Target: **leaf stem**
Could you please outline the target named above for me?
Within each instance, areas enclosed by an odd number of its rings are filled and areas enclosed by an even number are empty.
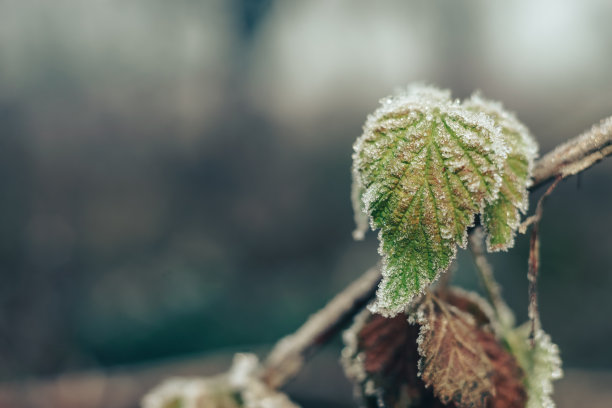
[[[268,356],[261,376],[264,382],[272,388],[279,388],[292,379],[301,369],[306,359],[322,346],[348,323],[373,297],[380,278],[380,269],[375,267],[370,269],[336,296],[322,309],[313,315],[294,333],[285,337],[278,342]]]
[[[509,327],[513,325],[513,315],[508,306],[502,298],[500,286],[494,278],[493,269],[485,255],[484,236],[484,230],[480,225],[469,232],[468,237],[469,248],[473,256],[479,278],[485,290],[488,299],[493,307],[494,312],[499,322],[505,327]]]
[[[540,247],[539,226],[543,213],[543,202],[554,190],[559,183],[563,179],[563,175],[558,175],[554,182],[549,187],[539,200],[536,207],[535,214],[531,219],[533,224],[530,240],[530,247],[528,263],[528,276],[529,286],[528,290],[529,298],[528,315],[531,322],[530,336],[531,346],[534,347],[535,337],[536,330],[540,328],[540,321],[537,292],[537,283],[540,261]]]

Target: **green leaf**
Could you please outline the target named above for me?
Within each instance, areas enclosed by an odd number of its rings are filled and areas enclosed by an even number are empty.
[[[473,225],[475,214],[483,212],[486,204],[497,199],[507,152],[500,130],[488,115],[468,110],[457,101],[451,101],[449,93],[429,87],[412,87],[405,93],[384,99],[381,107],[367,118],[363,134],[354,144],[353,167],[354,183],[353,190],[355,213],[366,212],[372,229],[379,229],[380,252],[383,257],[382,279],[372,311],[391,317],[403,310],[405,305],[446,270],[456,254],[457,246],[466,247],[467,226]],[[363,221],[354,235],[362,237],[365,227]]]
[[[504,142],[508,146],[509,151],[504,163],[502,182],[498,196],[496,200],[487,204],[483,214],[482,221],[488,233],[487,240],[487,246],[488,252],[506,250],[514,245],[515,232],[520,224],[520,212],[525,213],[528,208],[528,194],[527,189],[531,183],[530,178],[534,160],[537,155],[538,147],[536,143],[525,126],[517,120],[515,116],[505,111],[501,104],[484,99],[478,94],[474,94],[472,98],[464,103],[467,109],[484,113],[491,117],[496,125],[500,127]]]
[[[531,326],[529,322],[508,332],[505,338],[513,354],[526,374],[525,381],[528,397],[526,408],[554,408],[555,405],[551,397],[553,390],[553,381],[559,379],[563,376],[562,365],[558,346],[551,341],[550,336],[540,329],[535,331],[532,348],[529,336]]]

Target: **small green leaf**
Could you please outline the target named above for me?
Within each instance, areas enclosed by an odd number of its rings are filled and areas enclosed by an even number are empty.
[[[451,101],[449,92],[429,87],[412,87],[405,93],[384,99],[381,107],[367,118],[363,134],[354,144],[353,167],[354,183],[353,190],[355,213],[367,213],[372,229],[379,229],[380,252],[383,257],[383,276],[372,311],[391,317],[403,310],[405,305],[446,270],[456,254],[457,246],[466,247],[467,226],[473,225],[475,214],[483,212],[485,205],[497,199],[507,154],[507,149],[499,128],[487,114],[468,110],[457,101]],[[361,237],[365,229],[365,223],[361,222],[354,236]]]
[[[526,374],[525,383],[528,396],[526,408],[554,408],[555,405],[551,397],[553,390],[553,381],[562,378],[563,372],[558,346],[551,341],[550,336],[540,329],[535,332],[532,347],[529,337],[531,326],[529,322],[517,328],[508,331],[505,338],[513,354]]]
[[[496,200],[487,204],[483,214],[482,221],[488,233],[487,240],[487,246],[488,252],[506,250],[514,245],[515,232],[520,223],[520,212],[525,213],[528,208],[528,196],[527,189],[531,183],[530,178],[534,160],[537,155],[538,147],[536,143],[525,126],[517,120],[515,116],[505,111],[499,103],[486,100],[476,93],[472,98],[464,103],[467,109],[484,113],[491,117],[497,126],[501,127],[501,133],[509,150],[504,166],[499,194]]]

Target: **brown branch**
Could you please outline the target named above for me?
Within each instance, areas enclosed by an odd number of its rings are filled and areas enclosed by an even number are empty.
[[[594,125],[591,129],[557,147],[536,162],[533,172],[533,181],[532,190],[557,177],[565,178],[579,173],[583,171],[597,163],[607,156],[612,155],[612,116],[601,121],[598,125]]]
[[[563,175],[558,175],[554,182],[549,187],[539,200],[536,207],[535,216],[531,217],[533,225],[530,240],[530,248],[528,262],[528,276],[529,286],[528,290],[529,298],[528,315],[531,322],[531,329],[530,334],[531,346],[534,347],[536,329],[540,329],[540,320],[537,293],[537,283],[540,261],[540,249],[539,226],[543,213],[543,202],[554,190],[559,183],[563,179]]]
[[[270,353],[266,361],[262,375],[263,380],[272,388],[277,388],[283,385],[293,378],[301,369],[306,358],[310,356],[348,323],[373,297],[380,278],[380,272],[378,268],[372,268],[337,295],[322,309],[312,316],[294,333],[280,340]]]

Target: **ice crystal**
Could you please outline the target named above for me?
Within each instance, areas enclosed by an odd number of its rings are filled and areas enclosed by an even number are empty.
[[[511,117],[487,102],[486,109],[476,108],[480,100],[473,98],[469,107],[451,99],[449,92],[426,86],[412,86],[406,91],[381,100],[381,106],[367,118],[362,135],[355,141],[353,159],[353,201],[358,227],[354,234],[356,238],[362,237],[366,228],[364,214],[369,218],[371,229],[379,229],[380,253],[383,258],[382,279],[372,311],[388,316],[397,314],[445,270],[456,255],[457,246],[465,247],[468,227],[473,225],[475,215],[481,213],[498,199],[508,155],[515,140],[503,134],[503,126],[499,126],[491,115],[482,111],[491,111],[498,121],[503,120],[511,121]],[[521,204],[524,199],[519,190]]]
[[[362,390],[368,395],[374,395],[376,387],[371,379],[369,379],[364,365],[365,357],[365,353],[359,348],[359,332],[365,325],[371,315],[369,311],[365,309],[355,316],[353,325],[343,333],[343,341],[345,345],[341,353],[341,362],[345,372],[346,376],[357,384],[362,384],[361,388],[355,387],[355,395],[359,397]]]
[[[433,386],[434,394],[445,404],[452,401],[459,407],[466,407],[485,406],[486,400],[496,396],[493,376],[495,368],[479,341],[479,334],[474,317],[463,311],[432,296],[426,296],[419,308],[418,322],[421,328],[418,340],[418,350],[421,357],[419,361],[419,374],[427,386]]]
[[[525,383],[528,393],[528,400],[525,408],[554,408],[555,404],[551,397],[553,390],[553,381],[562,378],[563,374],[562,365],[558,346],[551,341],[550,336],[540,329],[537,329],[534,335],[532,347],[529,337],[531,325],[528,323],[509,332],[506,338],[512,352],[516,357],[526,374]]]
[[[531,352],[532,362],[532,370],[528,379],[529,401],[528,399],[527,408],[554,408],[555,405],[551,397],[553,390],[552,380],[560,379],[563,375],[559,350],[556,344],[552,343],[550,336],[541,330],[535,332],[534,347]]]
[[[520,212],[525,213],[528,208],[528,194],[527,189],[531,183],[531,175],[534,161],[538,152],[538,146],[526,127],[516,119],[514,115],[504,110],[501,104],[484,99],[480,94],[476,93],[463,104],[467,109],[484,113],[490,116],[500,128],[505,144],[509,147],[509,152],[505,160],[502,176],[503,180],[496,200],[487,204],[482,219],[484,225],[488,233],[486,242],[488,251],[506,250],[513,246],[515,232],[520,223]]]

